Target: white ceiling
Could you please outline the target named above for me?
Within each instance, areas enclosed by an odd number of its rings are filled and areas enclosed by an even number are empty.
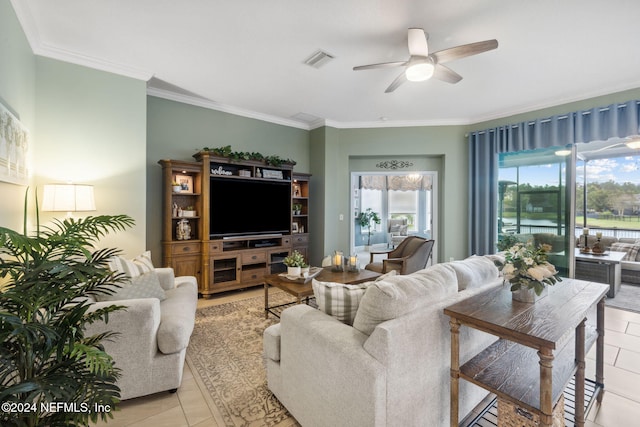
[[[640,87],[640,1],[634,0],[253,0],[11,0],[35,54],[37,54],[150,81],[148,93],[305,129],[324,124],[340,127],[467,124],[627,89]],[[464,78],[454,85],[437,80],[405,84],[391,94],[383,92],[402,69],[352,71],[353,66],[408,59],[406,34],[409,27],[423,27],[429,34],[429,47],[431,52],[459,45],[494,38],[499,41],[499,49],[446,64]],[[318,70],[302,63],[319,48],[336,57]]]

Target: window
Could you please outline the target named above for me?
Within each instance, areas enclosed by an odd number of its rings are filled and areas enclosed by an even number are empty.
[[[569,228],[569,218],[567,206],[568,189],[567,184],[567,158],[556,155],[554,149],[542,149],[512,153],[504,153],[500,155],[499,162],[498,213],[498,249],[504,249],[514,238],[522,242],[533,241],[534,245],[547,244],[552,247],[548,259],[560,271],[566,274],[568,266],[568,256],[569,240],[574,232],[566,232]]]

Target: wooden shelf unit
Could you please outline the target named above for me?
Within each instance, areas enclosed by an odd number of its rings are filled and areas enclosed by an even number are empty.
[[[260,161],[236,161],[228,158],[215,156],[204,150],[194,155],[197,161],[162,160],[158,162],[163,168],[163,229],[162,233],[163,265],[173,267],[177,275],[192,275],[197,277],[199,292],[203,297],[209,297],[216,293],[264,284],[264,275],[287,271],[282,261],[295,248],[306,257],[309,238],[308,229],[309,174],[294,173],[292,164],[272,166]],[[218,177],[231,180],[238,179],[296,183],[299,192],[295,198],[293,185],[291,202],[303,205],[301,215],[290,214],[289,223],[298,222],[304,229],[304,233],[242,236],[211,239],[210,234],[210,177]],[[181,219],[188,219],[192,231],[190,240],[177,240],[176,227]],[[195,206],[197,216],[185,218],[174,215],[173,208],[174,203],[181,207]],[[173,193],[171,184],[180,178],[189,182],[192,188],[187,192]]]
[[[163,266],[173,267],[177,276],[184,275],[195,276],[201,283],[201,253],[203,234],[205,228],[201,214],[203,210],[202,168],[200,162],[194,162],[171,160],[159,160],[163,168],[163,203],[162,207],[163,223],[161,242],[163,250]],[[186,240],[178,240],[176,234],[178,222],[184,219],[187,220],[191,228],[191,237]],[[179,217],[174,211],[174,204],[182,209],[191,206],[195,207],[196,217]],[[179,192],[174,192],[172,186],[175,181],[184,181],[187,187]]]
[[[292,230],[292,239],[293,249],[298,251],[308,260],[309,230],[309,215],[310,211],[309,204],[309,193],[310,174],[298,173],[293,173],[292,178],[292,206],[299,205],[302,206],[299,213],[294,212],[292,218]]]

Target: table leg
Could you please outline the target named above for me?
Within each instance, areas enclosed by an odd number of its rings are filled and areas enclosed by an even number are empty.
[[[552,427],[553,421],[552,417],[553,409],[552,382],[552,375],[553,361],[554,357],[551,349],[547,348],[543,348],[538,351],[540,370],[540,409],[542,413],[540,418],[541,426]]]
[[[450,427],[458,427],[459,421],[458,422],[459,410],[459,334],[460,322],[455,318],[450,319],[451,341],[451,353],[450,386]]]
[[[268,287],[269,289],[269,285],[265,280],[264,287],[264,298],[265,304],[264,302],[265,308],[265,319],[268,319],[269,311],[268,298],[269,300],[269,294]]]
[[[575,340],[575,358],[577,366],[575,377],[575,426],[579,427],[583,427],[585,422],[584,394],[585,392],[585,319],[580,323],[576,329]]]
[[[597,396],[597,402],[602,404],[602,400],[604,391],[604,345],[605,323],[604,310],[605,312],[605,298],[602,298],[597,305],[597,330],[596,353],[596,383],[601,389]]]

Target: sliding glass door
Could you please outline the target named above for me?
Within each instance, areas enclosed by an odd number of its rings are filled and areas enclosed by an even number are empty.
[[[572,184],[574,177],[573,168],[569,166],[572,153],[554,148],[500,154],[499,161],[498,210],[498,249],[502,250],[515,241],[527,242],[531,241],[537,246],[543,244],[550,246],[549,261],[565,276],[570,274],[573,257],[572,250],[573,246],[571,241],[574,237],[573,197],[575,184]]]

